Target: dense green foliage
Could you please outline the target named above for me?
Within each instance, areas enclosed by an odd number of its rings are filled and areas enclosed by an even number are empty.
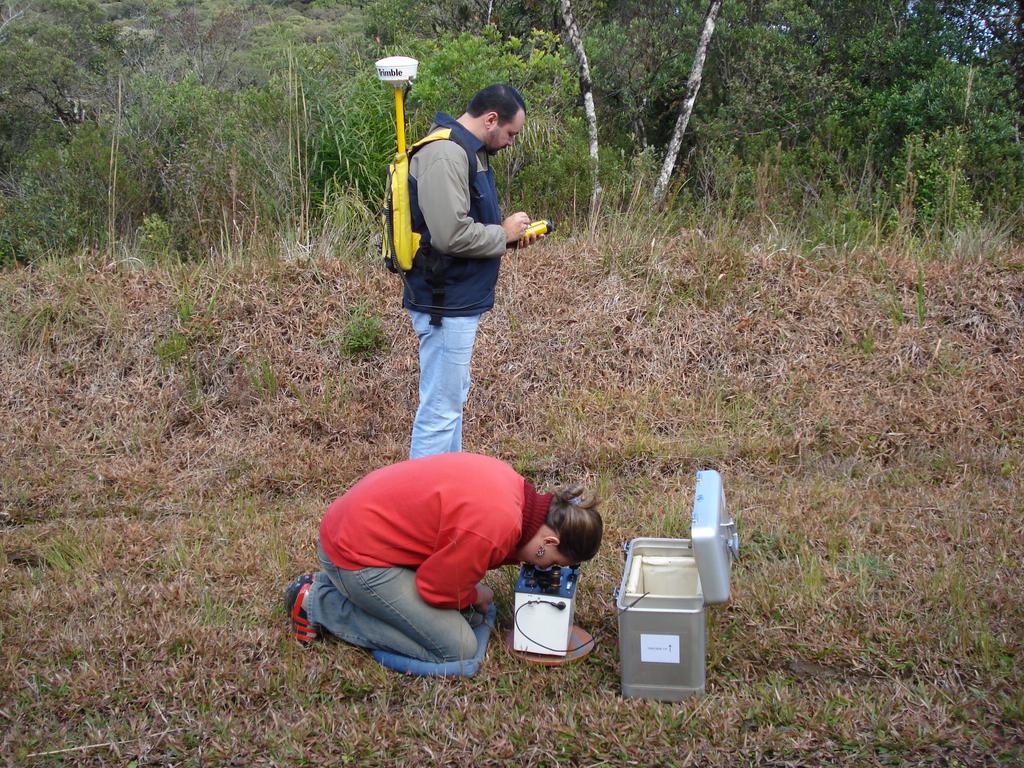
[[[0,265],[86,248],[126,248],[149,257],[197,257],[283,236],[302,240],[353,205],[376,207],[394,138],[391,95],[374,77],[372,61],[399,52],[422,60],[408,112],[410,138],[423,134],[437,109],[458,114],[477,87],[503,80],[519,85],[530,107],[527,129],[518,145],[499,157],[504,200],[538,215],[569,218],[590,192],[587,143],[575,65],[555,0],[313,2],[292,5],[219,0],[193,4],[56,0],[25,0],[0,7]],[[708,55],[703,83],[676,171],[672,203],[683,215],[766,216],[799,224],[855,219],[948,229],[995,218],[1020,232],[1024,195],[1024,153],[1020,137],[1024,76],[1021,3],[968,0],[876,0],[839,6],[820,0],[725,3]],[[607,208],[643,198],[675,123],[705,10],[703,3],[592,0],[575,4],[594,76]]]

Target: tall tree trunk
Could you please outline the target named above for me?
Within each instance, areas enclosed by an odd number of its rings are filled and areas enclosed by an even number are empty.
[[[589,210],[590,218],[594,217],[598,210],[602,193],[599,177],[599,143],[596,113],[593,96],[593,86],[587,57],[573,13],[570,0],[561,0],[561,12],[569,38],[578,62],[580,85],[588,127],[590,160],[593,184]]]
[[[681,108],[665,160],[653,193],[653,204],[658,207],[663,203],[668,185],[681,145],[683,136],[693,109],[696,97],[701,85],[702,73],[708,47],[723,0],[712,0],[706,15],[694,60],[688,80],[685,100]]]
[[[1013,21],[1010,49],[1010,56],[1015,78],[1015,82],[1018,99],[1018,114],[1024,115],[1024,0],[1017,0]]]

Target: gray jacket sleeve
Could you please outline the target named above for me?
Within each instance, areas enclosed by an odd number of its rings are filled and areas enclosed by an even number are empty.
[[[411,160],[410,173],[417,181],[418,203],[430,233],[432,246],[443,253],[464,258],[494,258],[503,255],[506,249],[506,236],[500,225],[486,225],[473,221],[469,215],[470,199],[468,185],[469,166],[465,151],[452,141],[437,141],[420,149]]]

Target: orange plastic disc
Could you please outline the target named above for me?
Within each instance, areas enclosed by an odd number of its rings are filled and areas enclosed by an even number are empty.
[[[566,655],[544,654],[514,650],[514,630],[510,629],[504,634],[504,643],[510,654],[526,661],[548,666],[558,666],[574,662],[588,655],[593,649],[596,644],[591,634],[574,624],[569,633],[568,649]]]

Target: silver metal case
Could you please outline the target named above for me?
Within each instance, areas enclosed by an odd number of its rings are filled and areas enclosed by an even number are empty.
[[[738,539],[733,521],[728,517],[721,478],[716,471],[698,471],[691,525],[691,539],[637,538],[626,544],[624,573],[615,598],[618,615],[622,694],[627,697],[645,698],[674,701],[705,692],[706,627],[704,606],[709,603],[721,603],[729,600],[731,563],[738,553]]]
[[[739,544],[734,522],[728,515],[721,476],[716,470],[698,471],[691,522],[691,542],[700,576],[701,587],[705,605],[723,603],[729,601],[731,565],[733,559],[738,556]]]

